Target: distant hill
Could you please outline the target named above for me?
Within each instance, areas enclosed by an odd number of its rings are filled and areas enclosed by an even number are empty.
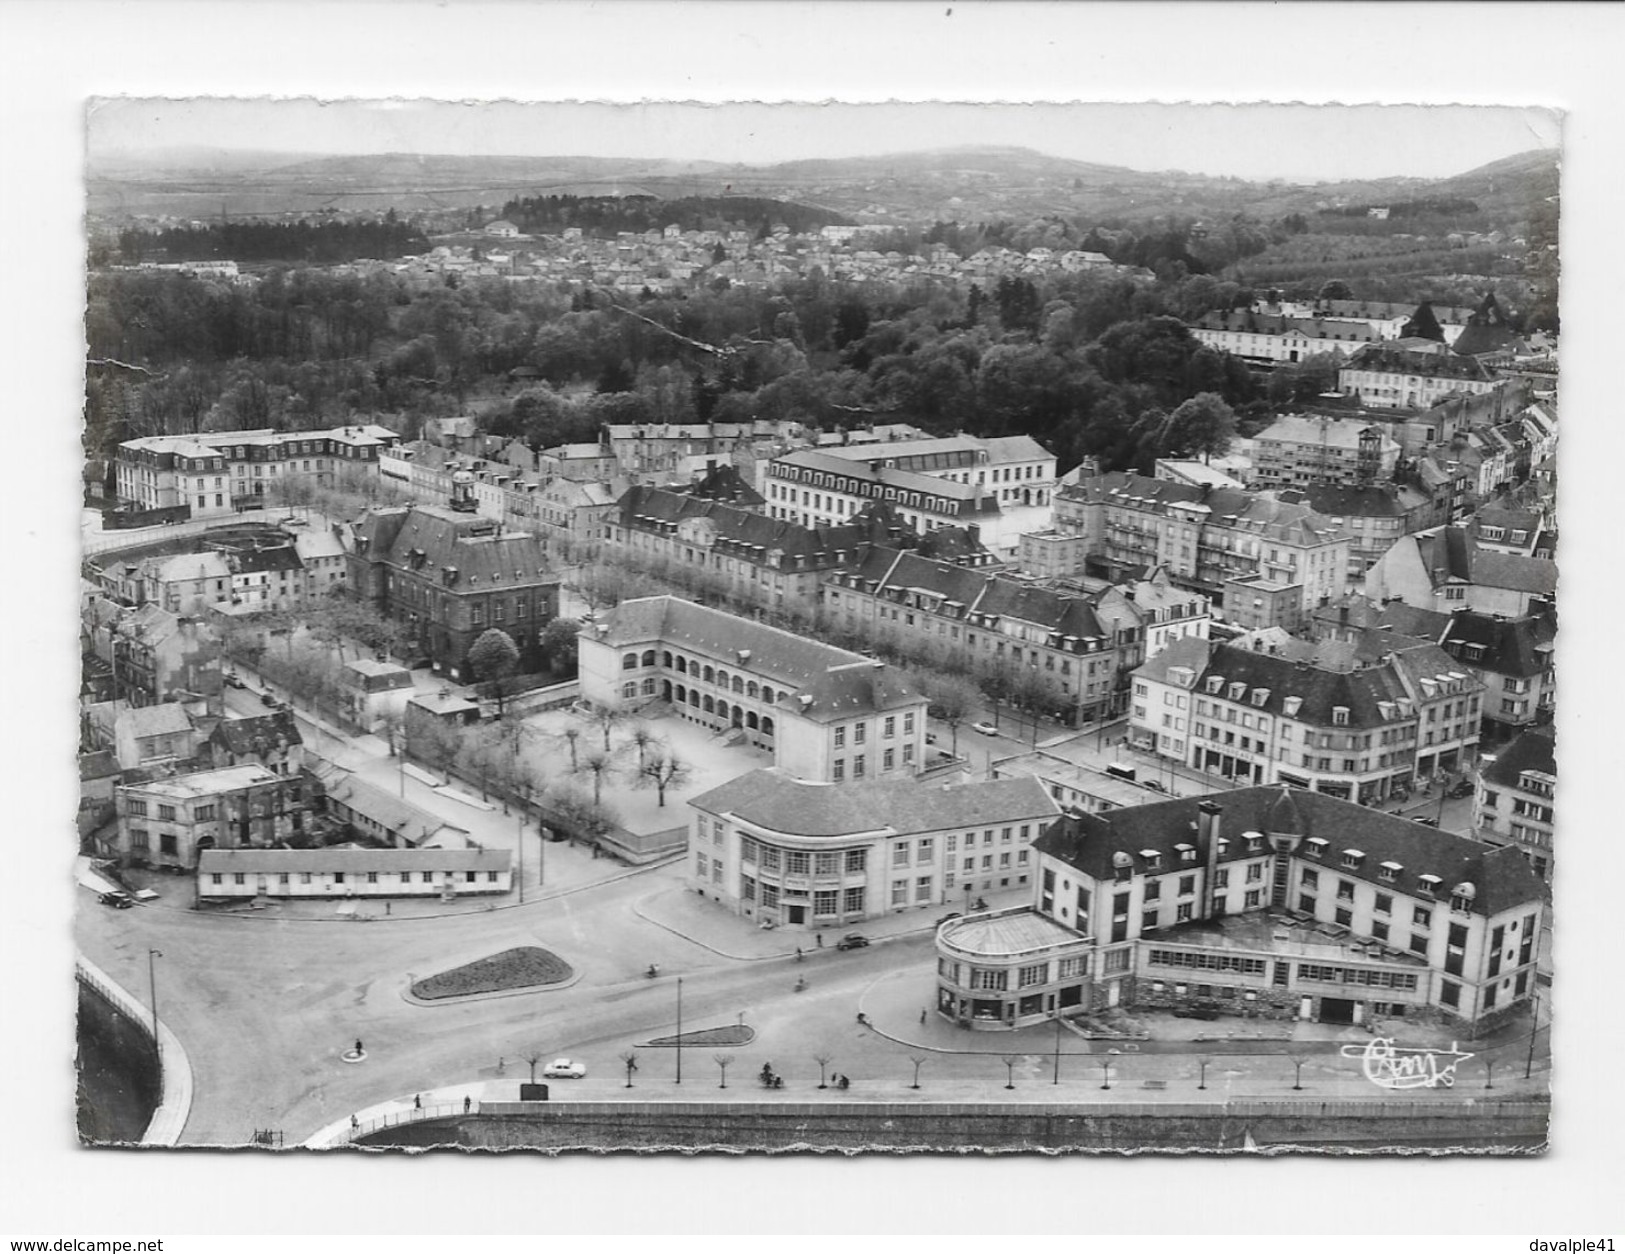
[[[322,209],[409,213],[490,207],[538,196],[655,196],[665,199],[747,196],[803,204],[852,221],[902,225],[954,220],[963,223],[1056,216],[1096,223],[1144,224],[1177,219],[1226,221],[1240,215],[1267,222],[1292,213],[1309,215],[1341,207],[1439,199],[1472,200],[1485,223],[1510,227],[1558,192],[1558,158],[1552,150],[1518,154],[1446,179],[1370,179],[1308,185],[1280,181],[1256,182],[1175,171],[1148,172],[1057,157],[1023,147],[969,146],[875,156],[795,161],[759,166],[706,162],[576,156],[481,156],[390,154],[311,157],[303,154],[172,152],[133,165],[94,161],[87,183],[92,216],[164,213],[183,216],[306,214]]]

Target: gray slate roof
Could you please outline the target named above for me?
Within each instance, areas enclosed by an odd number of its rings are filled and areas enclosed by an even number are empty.
[[[944,785],[896,779],[836,784],[810,783],[795,779],[772,767],[747,773],[691,800],[693,807],[715,814],[731,813],[747,821],[781,833],[812,837],[849,837],[855,834],[887,830],[898,835],[1053,819],[1060,811],[1040,782],[1032,776]]]

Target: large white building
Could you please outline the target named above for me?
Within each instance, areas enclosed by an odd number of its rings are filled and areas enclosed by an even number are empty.
[[[797,780],[774,768],[744,774],[690,801],[694,822],[689,843],[691,884],[739,915],[773,925],[830,929],[905,910],[939,908],[971,893],[1026,887],[1033,876],[1032,842],[1061,812],[1040,782],[1030,777],[940,785],[897,779],[834,786]]]
[[[768,466],[763,487],[768,515],[813,526],[843,523],[877,499],[892,504],[905,524],[922,532],[944,527],[978,526],[984,546],[1003,557],[1013,556],[1019,535],[1048,527],[1057,479],[1055,457],[1029,436],[988,438],[953,437],[798,450],[774,459]]]
[[[735,728],[746,741],[773,753],[775,765],[797,779],[833,782],[912,776],[923,766],[928,702],[895,667],[785,631],[668,595],[624,602],[585,629],[578,640],[581,698],[593,704],[622,707],[657,701],[668,701],[677,715],[719,732]]]
[[[1380,1021],[1443,1018],[1479,1035],[1503,1024],[1534,998],[1540,934],[1545,916],[1543,887],[1523,856],[1324,795],[1268,786],[1234,790],[1212,798],[1170,800],[1097,814],[1067,813],[1034,844],[1038,862],[1032,907],[968,915],[938,928],[938,1013],[968,1028],[1009,1029],[1109,1007],[1198,1008],[1205,1014],[1374,1026]]]
[[[381,426],[366,424],[319,431],[285,432],[271,429],[144,437],[120,444],[114,465],[117,497],[142,509],[188,506],[193,517],[215,516],[266,505],[265,498],[275,486],[303,477],[313,486],[330,487],[347,466],[376,474],[380,452],[397,444],[399,436]]]

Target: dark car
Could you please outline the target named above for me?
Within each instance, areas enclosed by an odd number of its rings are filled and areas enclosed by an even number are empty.
[[[115,890],[102,893],[98,899],[100,904],[117,909],[128,909],[134,905],[133,899],[126,893],[120,890]]]
[[[239,689],[245,689],[247,686],[243,680],[238,676],[234,674],[228,674],[224,676],[223,681],[226,686]]]
[[[837,950],[850,950],[869,946],[871,942],[867,937],[860,934],[847,934],[836,945]]]
[[[1417,817],[1413,820],[1420,824],[1435,828],[1439,826],[1438,818],[1433,817]]]
[[[1140,780],[1141,786],[1149,790],[1161,793],[1165,793],[1169,790],[1160,782],[1154,779]]]
[[[1449,798],[1457,799],[1472,796],[1475,791],[1475,785],[1471,780],[1463,779],[1451,788],[1448,793]]]

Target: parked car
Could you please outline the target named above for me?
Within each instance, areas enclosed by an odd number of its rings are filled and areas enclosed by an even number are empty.
[[[121,890],[114,890],[101,893],[98,899],[102,905],[117,909],[128,909],[133,907],[134,902],[128,893]]]
[[[224,676],[223,681],[226,686],[239,689],[246,689],[247,686],[243,680],[235,674],[228,674]]]
[[[986,721],[977,721],[972,724],[972,730],[984,735],[993,736],[998,736],[1000,733],[999,729],[991,723]]]
[[[845,935],[836,945],[837,950],[850,950],[869,946],[871,942],[866,936],[854,933]]]
[[[938,740],[937,734],[929,731],[926,735],[925,740],[928,745],[933,745],[937,744]]]
[[[558,1058],[547,1065],[542,1072],[543,1076],[549,1078],[583,1078],[586,1074],[586,1068],[584,1064],[565,1058]]]
[[[1439,826],[1438,819],[1434,817],[1416,817],[1414,821],[1420,824],[1436,828]]]
[[[1141,786],[1149,790],[1161,793],[1167,793],[1168,789],[1159,781],[1152,779],[1148,779],[1139,781]]]
[[[1448,796],[1453,799],[1465,798],[1473,795],[1476,787],[1471,779],[1463,779],[1449,790]]]

